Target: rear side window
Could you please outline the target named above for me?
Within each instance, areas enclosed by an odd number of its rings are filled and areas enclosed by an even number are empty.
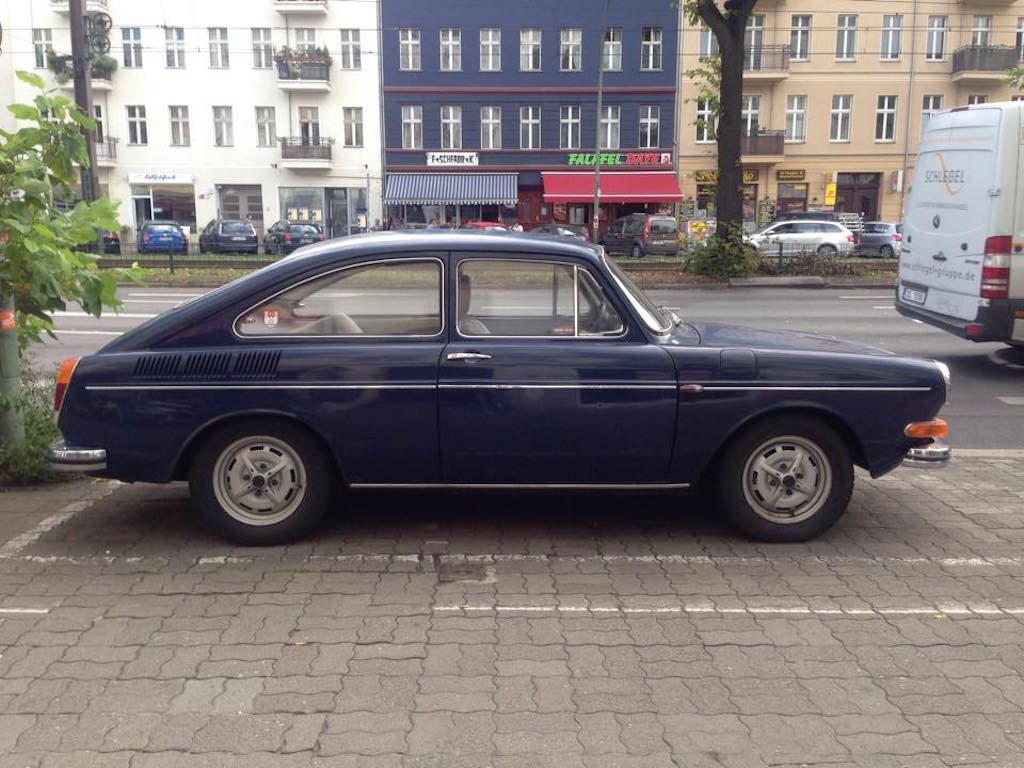
[[[254,230],[251,224],[243,222],[227,222],[222,224],[221,230],[222,234],[231,235],[250,235],[254,234]]]
[[[435,259],[394,261],[348,268],[296,286],[260,304],[237,319],[234,330],[242,337],[433,337],[443,329],[442,300],[442,265]]]
[[[653,235],[669,235],[674,234],[677,232],[675,219],[667,218],[651,219],[650,231]]]

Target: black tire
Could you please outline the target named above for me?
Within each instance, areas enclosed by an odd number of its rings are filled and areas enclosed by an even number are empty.
[[[330,504],[337,478],[336,466],[314,437],[301,427],[286,421],[253,419],[229,424],[217,429],[203,439],[192,461],[189,476],[190,490],[193,502],[208,524],[219,533],[236,544],[250,546],[280,545],[296,541],[308,534],[322,518]],[[254,508],[268,501],[259,499],[261,487],[267,499],[271,499],[270,486],[278,476],[269,474],[258,486],[253,479],[247,484],[255,490],[240,497],[234,512],[218,498],[217,485],[224,491],[227,482],[215,479],[217,475],[243,477],[245,470],[239,460],[231,458],[240,450],[253,458],[253,467],[269,469],[261,459],[266,456],[287,457],[296,463],[278,473],[282,478],[287,473],[300,498],[291,495],[284,497],[280,520],[264,514],[262,522],[246,522],[246,507]],[[251,520],[259,519],[261,515],[253,511]],[[277,455],[265,449],[274,445]]]
[[[644,257],[644,252],[642,248],[639,244],[633,243],[631,250],[631,254],[632,258],[640,259]]]
[[[879,250],[879,258],[885,258],[890,259],[894,257],[894,249],[889,245],[882,245]]]
[[[817,249],[817,254],[826,257],[834,257],[838,255],[838,250],[835,246],[828,244],[822,244]]]
[[[799,542],[815,538],[829,529],[846,510],[852,493],[854,477],[850,450],[841,436],[826,423],[809,416],[789,415],[760,420],[733,438],[720,458],[715,475],[715,490],[723,512],[738,529],[751,539],[769,542]],[[787,509],[768,510],[773,504],[758,491],[767,487],[768,482],[780,505],[792,505]],[[790,458],[798,455],[793,449],[801,449],[804,453],[795,473],[779,472]],[[760,455],[772,470],[766,471],[755,466]],[[800,483],[805,481],[807,475],[811,475],[810,483],[801,490]],[[802,505],[798,496],[807,496]]]

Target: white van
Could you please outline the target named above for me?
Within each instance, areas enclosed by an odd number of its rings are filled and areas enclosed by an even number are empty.
[[[975,341],[999,341],[1024,346],[1024,134],[1023,103],[1009,102],[962,107],[935,115],[929,120],[922,138],[906,210],[900,256],[896,306],[900,313]]]

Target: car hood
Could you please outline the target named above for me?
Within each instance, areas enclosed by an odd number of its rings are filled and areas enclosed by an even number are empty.
[[[879,347],[861,343],[843,340],[833,336],[796,331],[769,329],[762,329],[718,323],[688,323],[699,333],[702,345],[716,347],[741,347],[753,349],[769,349],[820,352],[831,352],[848,354],[891,355],[894,354]]]

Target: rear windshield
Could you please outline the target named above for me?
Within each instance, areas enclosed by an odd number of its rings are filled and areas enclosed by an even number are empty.
[[[146,225],[145,229],[150,232],[178,233],[179,229],[176,225],[168,224],[150,224]]]
[[[302,235],[316,235],[319,231],[311,225],[292,224],[289,231],[293,234]]]
[[[651,219],[650,230],[652,234],[675,234],[677,230],[676,224],[676,220],[671,218],[664,218],[660,219]]]
[[[890,229],[890,225],[882,223],[865,223],[863,226],[863,231],[870,234],[881,233],[887,233]]]
[[[235,235],[249,235],[254,234],[253,226],[245,222],[226,222],[222,224],[221,230],[222,234]]]

